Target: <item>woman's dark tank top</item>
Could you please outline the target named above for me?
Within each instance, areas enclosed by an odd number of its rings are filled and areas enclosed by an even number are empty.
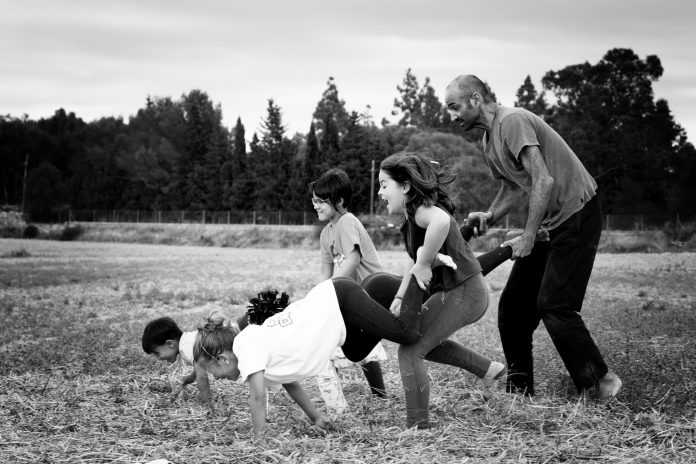
[[[443,265],[433,269],[433,275],[429,289],[430,294],[440,291],[448,291],[456,287],[461,283],[481,271],[481,268],[467,241],[462,237],[455,219],[448,213],[450,222],[448,234],[442,246],[438,251],[451,257],[457,265],[456,271]],[[414,217],[409,216],[401,228],[402,235],[408,255],[416,262],[416,250],[423,245],[426,230],[417,225]]]

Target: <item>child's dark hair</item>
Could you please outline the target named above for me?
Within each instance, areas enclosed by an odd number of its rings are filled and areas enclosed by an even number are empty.
[[[248,323],[261,325],[268,318],[284,310],[289,303],[289,297],[284,291],[278,298],[278,290],[272,289],[268,289],[258,293],[256,297],[248,299],[251,304],[247,307]]]
[[[155,347],[162,345],[168,340],[179,340],[181,337],[183,332],[171,318],[167,317],[162,317],[153,320],[148,323],[145,328],[142,337],[142,347],[146,354],[152,354]]]
[[[232,350],[235,337],[239,332],[236,328],[224,324],[225,318],[219,311],[213,311],[207,318],[204,324],[198,328],[198,333],[193,348],[193,353],[194,361],[201,359],[217,359],[219,355],[226,351]]]
[[[444,171],[439,162],[433,160],[429,153],[421,152],[402,152],[391,155],[380,163],[380,169],[387,173],[390,177],[400,184],[408,183],[410,188],[406,195],[405,210],[411,217],[419,206],[439,206],[451,214],[455,212],[455,207],[444,187],[455,179],[454,175]]]
[[[309,192],[318,198],[329,201],[332,206],[338,210],[338,202],[343,199],[342,207],[346,209],[350,208],[352,200],[352,188],[350,179],[345,171],[339,168],[334,168],[325,172],[316,180],[309,184]]]

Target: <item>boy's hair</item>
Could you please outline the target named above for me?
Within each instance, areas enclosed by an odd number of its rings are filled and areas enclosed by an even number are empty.
[[[162,317],[153,320],[148,323],[145,328],[142,337],[142,347],[146,354],[152,354],[155,347],[162,345],[168,340],[179,340],[181,337],[183,332],[171,318],[167,317]]]
[[[391,155],[380,163],[380,169],[386,172],[392,179],[401,184],[408,183],[410,188],[406,195],[406,212],[410,215],[415,214],[416,209],[422,205],[431,206],[439,206],[451,214],[455,212],[455,207],[444,187],[453,181],[455,176],[444,171],[439,162],[435,161],[428,153],[422,151],[418,152],[402,152]]]
[[[337,205],[340,199],[343,199],[343,206],[346,210],[350,208],[352,199],[352,188],[350,179],[345,171],[339,168],[334,168],[325,172],[316,180],[309,184],[309,188],[310,194],[314,194],[318,199],[328,200],[335,209],[338,209]]]
[[[213,311],[208,317],[203,325],[198,328],[198,333],[193,348],[193,357],[195,362],[201,359],[217,359],[219,355],[226,351],[232,351],[234,340],[239,331],[235,328],[224,324],[224,317],[219,311]]]

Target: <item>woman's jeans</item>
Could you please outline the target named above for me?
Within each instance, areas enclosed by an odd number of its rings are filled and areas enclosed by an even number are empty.
[[[340,277],[332,279],[336,293],[340,310],[346,327],[346,339],[341,349],[349,360],[356,362],[363,360],[382,338],[400,344],[412,343],[419,338],[420,312],[422,306],[423,292],[418,286],[415,277],[411,277],[409,285],[403,297],[400,317],[395,316],[384,306],[370,297],[360,285],[350,278]]]
[[[579,391],[593,387],[609,371],[582,318],[580,312],[593,265],[601,232],[601,208],[596,195],[577,213],[550,232],[550,242],[537,242],[530,255],[516,260],[499,303],[498,324],[502,343],[509,370],[507,384],[507,391],[534,395],[534,385],[532,345],[533,333],[542,320],[553,342]]]
[[[464,282],[454,289],[446,292],[437,292],[428,298],[421,311],[421,337],[412,344],[402,344],[399,348],[399,364],[406,398],[407,426],[427,426],[428,422],[430,385],[423,359],[455,366],[468,370],[478,377],[484,377],[490,365],[490,360],[456,342],[447,339],[457,330],[478,320],[485,313],[488,302],[488,293],[482,274],[477,274]],[[384,306],[388,307],[391,303],[400,283],[400,278],[386,273],[378,273],[367,277],[362,283],[367,292]]]

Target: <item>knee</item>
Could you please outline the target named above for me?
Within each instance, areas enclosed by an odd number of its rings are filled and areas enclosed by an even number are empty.
[[[371,298],[379,303],[383,306],[388,308],[396,293],[401,280],[394,275],[383,272],[378,272],[368,276],[362,281],[360,285]]]

